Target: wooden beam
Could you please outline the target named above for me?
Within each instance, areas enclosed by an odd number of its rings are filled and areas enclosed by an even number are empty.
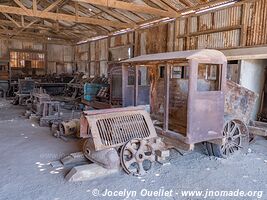
[[[60,31],[72,31],[73,33],[84,34],[88,34],[86,35],[93,34],[108,34],[106,33],[98,33],[96,30],[88,29],[88,26],[86,30],[82,29],[75,29],[70,27],[66,27],[60,26],[62,27],[58,27],[59,31],[57,34],[62,32]],[[43,31],[43,30],[52,31],[52,32],[55,31],[55,27],[57,26],[51,26],[40,24],[32,24],[31,26],[27,26],[30,24],[25,22],[24,23],[24,27],[22,28],[29,29],[35,29]],[[13,22],[6,20],[0,20],[0,24],[11,27],[15,28],[17,27]],[[17,22],[18,24],[20,23],[18,22]]]
[[[75,14],[77,20],[79,16],[79,6],[78,2],[75,2]]]
[[[122,22],[129,23],[135,25],[136,25],[134,20],[131,19],[117,12],[116,11],[115,9],[111,10],[113,9],[104,8],[106,7],[100,7],[102,8],[93,6],[92,7],[98,10],[102,11],[106,13],[112,17]],[[80,13],[81,11],[84,14],[89,14],[88,11],[88,9],[82,5],[79,4]],[[76,4],[71,4],[74,5]],[[77,1],[76,3],[78,3]],[[91,12],[92,14],[92,11]]]
[[[21,25],[17,23],[14,19],[7,14],[5,13],[1,13],[12,22],[18,27],[21,27]]]
[[[247,4],[243,4],[242,7],[241,24],[242,26],[240,34],[240,45],[242,46],[246,46],[247,34],[247,29],[248,25],[247,24],[249,16],[248,15],[248,6]]]
[[[5,34],[9,36],[10,37],[8,38],[13,38],[17,36],[21,36],[36,37],[40,37],[48,39],[46,38],[48,37],[56,39],[62,39],[69,40],[74,38],[72,37],[68,37],[64,36],[63,38],[62,34],[58,35],[60,34],[52,34],[48,32],[46,33],[38,33],[28,32],[24,32],[19,35],[14,35],[11,37],[10,36],[11,35],[16,31],[18,30],[16,29],[10,30],[6,30],[0,29],[0,33],[3,34]]]
[[[1,25],[0,26],[1,28],[5,30],[8,30],[5,26]]]
[[[209,7],[215,5],[222,3],[226,2],[224,1],[226,0],[213,0],[215,1],[210,1],[206,3],[200,4],[199,4],[196,6],[191,7],[181,10],[180,9],[180,14],[183,13],[193,10],[195,11],[200,9],[203,8]],[[241,0],[239,1],[234,4],[227,7],[222,8],[218,8],[218,10],[227,8],[235,6],[241,5],[247,2],[253,2],[258,0]],[[210,12],[214,12],[216,10],[213,10],[205,12],[206,13]],[[186,15],[189,16],[195,16],[196,14],[192,13],[194,14]],[[203,13],[199,14],[197,15],[203,15]]]
[[[109,20],[98,19],[94,18],[86,17],[82,17],[80,16],[76,18],[76,16],[67,14],[57,13],[42,11],[37,10],[35,15],[32,10],[28,9],[26,13],[22,8],[8,6],[0,5],[0,12],[5,13],[21,15],[24,15],[32,17],[37,17],[45,19],[59,20],[72,22],[88,24],[91,24],[103,26],[108,26],[118,28],[133,28],[133,25],[125,23],[109,21]]]
[[[171,65],[168,63],[169,64],[165,65],[164,74],[164,117],[163,130],[166,131],[169,129],[169,106],[170,90],[170,73]]]
[[[21,21],[22,27],[25,27],[25,22],[23,14],[21,17]]]
[[[18,0],[14,0],[14,2],[18,5],[19,5],[20,8],[24,10],[27,14],[29,14],[28,11],[28,9]]]
[[[179,0],[181,3],[188,7],[192,7],[195,5],[189,0]]]
[[[169,0],[162,0],[163,2],[177,12],[181,11],[174,5],[173,1]]]
[[[61,1],[62,3],[62,0],[58,0],[56,1],[50,5],[42,11],[41,15],[45,13],[46,12],[50,11],[56,7]]]
[[[32,25],[38,21],[40,20],[38,19],[35,20],[31,22],[26,26],[24,27],[20,30],[13,34],[10,38],[11,38],[16,35],[20,34],[22,32],[26,29],[30,27]]]
[[[178,38],[194,37],[196,36],[210,34],[220,32],[224,32],[234,30],[241,29],[242,26],[240,25],[235,25],[233,26],[229,26],[221,28],[213,29],[211,30],[199,31],[192,33],[188,33],[184,35],[180,35],[176,37]],[[187,32],[189,32],[188,30]]]
[[[16,39],[14,40],[26,41],[42,43],[54,44],[65,45],[71,45],[74,43],[69,40],[59,39],[61,40],[57,39],[56,40],[52,39],[50,40],[45,39],[42,37],[26,36],[16,36],[11,40]],[[1,33],[1,29],[0,31],[0,37],[4,39],[8,39],[8,40],[10,39],[8,35],[2,34]]]
[[[99,6],[102,6],[106,7],[119,9],[126,10],[139,13],[151,14],[153,15],[165,17],[169,17],[174,18],[179,17],[179,14],[175,12],[172,12],[159,9],[155,8],[145,5],[140,5],[132,3],[122,2],[124,1],[110,0],[73,0],[75,1],[92,4]]]
[[[35,0],[33,0],[32,5],[34,14],[35,13],[36,15],[37,7],[37,1]]]

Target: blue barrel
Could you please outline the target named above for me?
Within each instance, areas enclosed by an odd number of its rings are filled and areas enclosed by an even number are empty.
[[[94,100],[95,98],[95,97],[101,88],[102,86],[101,84],[85,83],[84,86],[84,98],[86,101],[90,101],[89,102]]]

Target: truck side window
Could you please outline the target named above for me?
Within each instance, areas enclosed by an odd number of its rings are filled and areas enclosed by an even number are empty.
[[[160,78],[164,78],[165,66],[160,66],[159,69],[159,76]]]
[[[221,66],[217,64],[199,64],[198,69],[197,89],[199,91],[220,91],[221,87],[220,88],[220,84],[221,78],[220,80],[221,74]]]
[[[189,67],[185,66],[173,66],[172,69],[171,74],[171,78],[176,79],[188,79],[189,77]]]

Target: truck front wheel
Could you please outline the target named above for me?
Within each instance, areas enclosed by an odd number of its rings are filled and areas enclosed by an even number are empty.
[[[220,145],[208,142],[206,142],[207,151],[210,156],[213,156],[222,158],[226,158],[238,151],[246,151],[248,147],[249,141],[249,133],[248,129],[245,124],[241,121],[237,119],[232,119],[234,120],[227,121],[224,126],[223,135],[223,144]]]

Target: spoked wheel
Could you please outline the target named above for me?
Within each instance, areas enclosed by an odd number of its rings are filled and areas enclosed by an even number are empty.
[[[223,144],[221,145],[211,143],[207,142],[207,148],[209,155],[224,158],[226,158],[238,151],[246,149],[248,147],[249,139],[249,132],[247,128],[244,123],[238,120],[230,120],[225,124],[223,134]]]
[[[153,149],[148,142],[148,141],[140,139],[132,139],[123,146],[120,153],[121,165],[125,172],[132,175],[137,176],[143,175],[147,172],[152,168],[152,164],[155,160],[155,155],[153,151]]]

